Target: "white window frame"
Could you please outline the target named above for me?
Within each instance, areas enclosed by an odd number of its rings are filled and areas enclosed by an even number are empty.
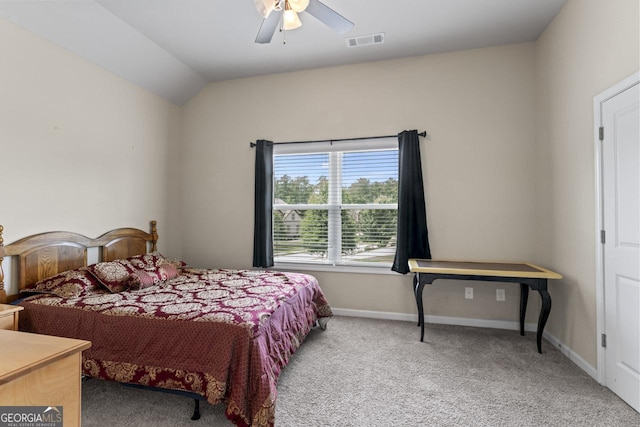
[[[389,209],[397,211],[398,207],[397,203],[389,204],[342,204],[342,172],[341,168],[342,152],[367,151],[373,151],[398,149],[398,141],[396,137],[340,141],[328,141],[292,144],[274,144],[273,155],[329,153],[329,195],[327,204],[277,204],[273,202],[273,210],[309,210],[314,209],[327,210],[329,214],[327,259],[327,263],[308,263],[291,261],[287,262],[275,260],[274,265],[278,268],[294,270],[355,272],[360,273],[393,273],[390,269],[392,263],[372,262],[358,262],[341,260],[342,245],[341,226],[341,211],[357,209]]]

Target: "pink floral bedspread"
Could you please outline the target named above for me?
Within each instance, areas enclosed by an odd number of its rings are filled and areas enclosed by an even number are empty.
[[[228,419],[241,426],[270,426],[274,424],[277,381],[281,370],[301,343],[317,318],[332,316],[331,310],[315,278],[305,274],[268,271],[184,269],[179,276],[163,284],[137,291],[114,293],[101,289],[85,293],[76,298],[65,299],[49,294],[42,294],[27,298],[20,303],[26,308],[20,317],[20,329],[31,332],[89,340],[93,346],[83,353],[83,372],[89,376],[129,383],[192,392],[202,395],[212,404],[226,402]]]

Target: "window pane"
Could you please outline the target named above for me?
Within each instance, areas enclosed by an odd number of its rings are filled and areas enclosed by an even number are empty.
[[[275,203],[300,204],[310,203],[317,204],[326,204],[328,197],[328,168],[329,156],[327,152],[319,154],[293,155],[284,155],[274,156],[274,195]]]
[[[373,263],[392,263],[395,255],[397,218],[397,210],[393,209],[363,209],[359,210],[353,210],[343,211],[343,233],[345,229],[354,231],[348,233],[349,238],[353,235],[355,242],[355,247],[345,252],[343,244],[343,259],[344,263],[362,262]],[[350,221],[345,221],[344,214],[348,214]],[[345,239],[345,235],[343,234],[343,242]]]
[[[281,262],[326,263],[328,250],[328,210],[274,210],[273,222],[274,234],[274,261]]]
[[[398,150],[385,150],[383,151],[357,152],[344,153],[343,157],[342,178],[343,193],[342,202],[346,204],[396,203],[398,192]]]

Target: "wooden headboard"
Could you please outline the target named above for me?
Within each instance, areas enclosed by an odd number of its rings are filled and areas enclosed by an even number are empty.
[[[98,261],[110,261],[156,251],[158,238],[156,221],[150,221],[151,228],[150,233],[134,228],[121,228],[110,231],[94,239],[72,232],[46,232],[29,236],[7,245],[3,245],[3,228],[0,224],[0,303],[5,303],[17,299],[19,295],[7,295],[4,284],[4,272],[2,266],[3,258],[7,256],[18,256],[18,285],[21,290],[43,279],[67,270],[74,269],[87,265],[87,252],[89,248],[98,247]]]

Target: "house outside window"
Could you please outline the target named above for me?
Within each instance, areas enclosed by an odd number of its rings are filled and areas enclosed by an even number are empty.
[[[391,267],[395,254],[397,218],[398,176],[398,144],[396,137],[381,139],[274,145],[274,183],[273,226],[274,258],[276,264],[313,264],[339,266]]]

